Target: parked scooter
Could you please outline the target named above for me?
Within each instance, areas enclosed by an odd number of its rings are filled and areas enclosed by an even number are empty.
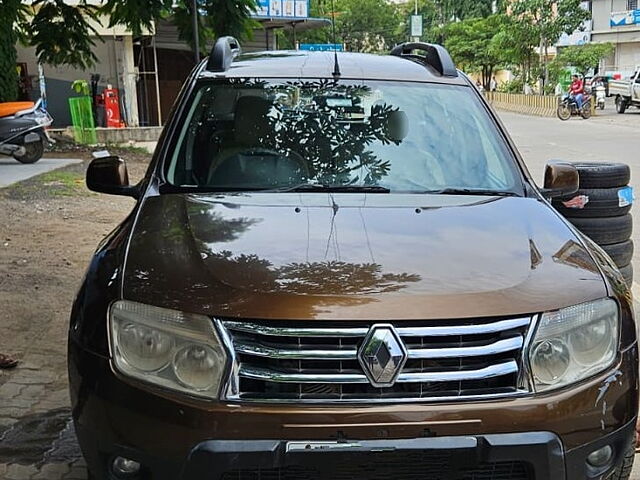
[[[606,89],[604,85],[603,84],[599,84],[594,87],[596,99],[596,107],[602,110],[605,108],[606,93]]]
[[[607,87],[605,87],[604,82],[600,77],[596,77],[591,85],[591,90],[595,93],[596,99],[596,108],[599,108],[600,110],[604,110],[605,102],[607,95]]]
[[[11,156],[21,163],[33,163],[37,161],[43,156],[45,144],[51,142],[45,129],[54,121],[44,108],[41,99],[27,109],[20,102],[0,104],[0,154]]]

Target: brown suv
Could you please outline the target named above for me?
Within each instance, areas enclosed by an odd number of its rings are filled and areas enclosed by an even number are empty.
[[[143,181],[130,187],[124,162],[116,157],[97,158],[88,168],[87,185],[95,191],[134,196],[138,201],[131,215],[102,242],[92,260],[71,314],[69,368],[76,431],[91,474],[99,479],[315,480],[319,479],[408,480],[626,479],[630,474],[638,399],[638,352],[630,293],[616,267],[601,249],[567,223],[546,199],[576,191],[579,176],[572,166],[558,162],[547,165],[544,189],[537,188],[494,112],[441,46],[403,43],[386,56],[342,53],[283,51],[240,55],[234,39],[222,38],[185,84]]]

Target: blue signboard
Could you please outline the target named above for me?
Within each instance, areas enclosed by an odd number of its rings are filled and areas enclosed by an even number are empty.
[[[613,27],[640,24],[640,9],[621,12],[611,12],[610,21],[610,26]]]
[[[300,50],[313,51],[343,51],[343,44],[300,44],[299,47]]]
[[[257,4],[257,8],[253,15],[257,17],[288,18],[309,18],[309,0],[256,0]]]
[[[257,0],[257,6],[256,10],[254,14],[256,16],[263,16],[265,17],[269,15],[269,0]]]

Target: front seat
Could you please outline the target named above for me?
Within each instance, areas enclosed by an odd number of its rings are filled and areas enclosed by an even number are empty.
[[[272,126],[275,119],[268,117],[273,104],[268,99],[257,96],[241,96],[237,101],[234,120],[232,145],[226,147],[214,158],[208,177],[208,185],[213,186],[279,187],[303,182],[308,174],[305,161],[298,155],[293,152],[282,154],[269,147],[275,144],[276,131]]]

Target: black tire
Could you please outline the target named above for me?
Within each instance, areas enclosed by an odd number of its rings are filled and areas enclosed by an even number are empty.
[[[628,240],[624,242],[607,245],[602,246],[603,249],[609,256],[619,268],[629,265],[633,257],[634,249],[634,245],[632,240]]]
[[[628,287],[631,287],[633,282],[633,266],[630,262],[629,264],[622,267],[618,267],[618,268],[624,279]]]
[[[25,150],[25,154],[21,156],[14,155],[14,158],[19,162],[25,164],[31,164],[36,162],[43,156],[44,152],[44,142],[41,137],[40,141],[27,143],[24,146]]]
[[[631,204],[624,206],[619,206],[618,191],[622,188],[598,188],[594,189],[581,189],[569,197],[572,198],[579,195],[586,195],[590,200],[585,204],[584,208],[568,208],[563,205],[562,201],[570,198],[559,199],[552,202],[554,207],[564,216],[569,218],[598,217],[613,217],[627,214],[631,208]]]
[[[581,218],[569,218],[568,220],[585,235],[589,237],[596,243],[600,245],[607,245],[624,242],[630,238],[632,231],[632,218],[631,214],[626,214],[621,216],[613,217]]]
[[[591,103],[592,102],[589,101],[585,102],[580,110],[580,114],[583,119],[588,119],[590,118],[592,114],[591,107]]]
[[[620,463],[616,468],[612,476],[609,477],[610,480],[628,480],[632,472],[635,454],[635,450],[634,445],[630,445],[625,452],[622,459]]]
[[[620,187],[628,185],[630,181],[630,167],[622,163],[594,162],[576,162],[572,164],[578,169],[580,180],[579,178],[580,189],[591,188],[609,188]]]
[[[561,120],[565,121],[570,119],[571,115],[571,111],[570,107],[566,104],[564,103],[560,103],[557,108],[557,117]]]
[[[620,114],[624,114],[626,110],[627,106],[626,102],[622,97],[618,95],[615,100],[616,110],[616,112]]]

